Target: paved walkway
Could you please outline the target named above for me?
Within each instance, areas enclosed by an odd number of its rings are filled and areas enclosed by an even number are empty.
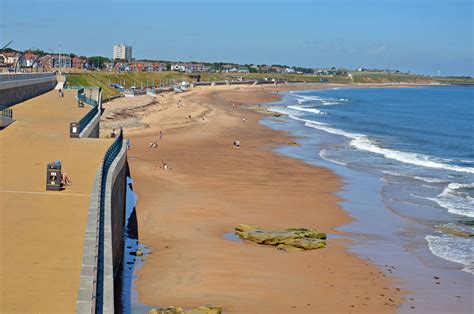
[[[78,121],[91,107],[77,108],[75,96],[76,91],[66,91],[64,98],[58,98],[58,92],[54,90],[13,107],[14,117],[17,121],[0,133],[0,313],[21,312],[41,312],[45,313],[60,312],[75,312],[82,260],[83,241],[89,204],[89,197],[95,175],[105,152],[111,141],[102,139],[69,139],[69,122]],[[74,183],[61,192],[45,191],[46,177],[46,164],[55,160],[61,160],[63,169]]]

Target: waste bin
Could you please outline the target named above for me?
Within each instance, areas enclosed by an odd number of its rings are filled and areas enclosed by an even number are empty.
[[[79,138],[80,130],[79,124],[76,122],[71,122],[70,125],[70,138]]]
[[[46,185],[46,190],[50,190],[59,191],[61,190],[62,175],[61,170],[61,165],[60,161],[54,161],[56,162],[49,163],[47,164]]]

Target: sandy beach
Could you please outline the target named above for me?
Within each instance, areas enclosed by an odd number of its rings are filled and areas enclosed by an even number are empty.
[[[286,134],[269,129],[259,124],[262,114],[246,108],[246,106],[279,100],[273,87],[222,87],[194,89],[189,93],[118,99],[106,104],[103,126],[105,137],[113,127],[123,126],[132,145],[128,155],[134,189],[138,196],[137,208],[139,240],[151,250],[138,274],[136,285],[140,302],[155,307],[174,305],[188,308],[206,304],[221,305],[226,313],[340,313],[344,312],[375,313],[394,312],[403,301],[403,291],[395,288],[396,278],[386,277],[382,271],[368,261],[348,252],[348,241],[338,238],[336,228],[352,220],[337,203],[341,201],[335,194],[342,188],[342,179],[325,168],[317,168],[273,152],[277,146],[286,144],[292,140]],[[324,249],[300,252],[286,252],[253,243],[228,240],[223,235],[233,232],[235,226],[240,223],[253,224],[269,230],[296,227],[316,228],[329,234],[328,246]],[[241,141],[241,149],[233,149],[232,144],[237,139]],[[159,142],[159,148],[149,148],[149,142]],[[168,163],[169,170],[159,168],[162,162]],[[297,89],[290,86],[284,86],[280,89]],[[164,136],[159,140],[160,130]],[[320,86],[305,87],[314,89]]]

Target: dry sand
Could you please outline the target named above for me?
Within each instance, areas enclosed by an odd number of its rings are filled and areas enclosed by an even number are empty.
[[[292,227],[316,228],[331,234],[338,234],[335,228],[351,220],[338,204],[341,200],[334,194],[342,187],[341,179],[327,169],[317,168],[273,152],[273,148],[292,140],[286,134],[269,129],[257,123],[263,116],[240,105],[278,100],[278,95],[267,93],[276,89],[272,87],[220,87],[195,89],[191,92],[158,97],[159,104],[146,106],[146,101],[124,106],[141,108],[128,117],[117,112],[121,119],[119,123],[127,126],[125,135],[133,140],[129,158],[134,189],[138,196],[137,208],[139,240],[151,249],[136,283],[140,302],[154,306],[169,306],[194,307],[204,304],[221,305],[226,313],[377,313],[394,312],[401,302],[403,293],[394,287],[395,279],[386,277],[376,266],[347,251],[348,240],[330,238],[327,248],[311,251],[289,253],[251,243],[227,240],[223,236],[240,223],[254,224],[266,229],[280,229]],[[157,150],[148,148],[149,143],[157,140],[160,129],[164,135]],[[233,149],[232,144],[235,139],[241,140],[241,149]],[[162,161],[167,162],[171,169],[165,171],[159,167]],[[112,101],[106,105],[112,109],[118,101]],[[238,104],[237,108],[232,107],[231,102]],[[183,105],[178,107],[179,98]]]

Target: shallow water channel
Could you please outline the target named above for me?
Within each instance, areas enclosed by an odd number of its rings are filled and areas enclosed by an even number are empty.
[[[127,179],[125,227],[123,236],[124,246],[123,258],[120,271],[115,280],[116,292],[116,296],[120,296],[119,302],[116,302],[117,308],[121,308],[121,313],[147,313],[152,307],[139,303],[138,296],[135,286],[135,281],[138,277],[136,273],[144,264],[144,256],[149,253],[148,248],[139,243],[139,235],[136,211],[135,207],[137,200],[136,193],[133,191],[132,180],[129,176]],[[138,256],[137,252],[141,252],[142,256]]]

